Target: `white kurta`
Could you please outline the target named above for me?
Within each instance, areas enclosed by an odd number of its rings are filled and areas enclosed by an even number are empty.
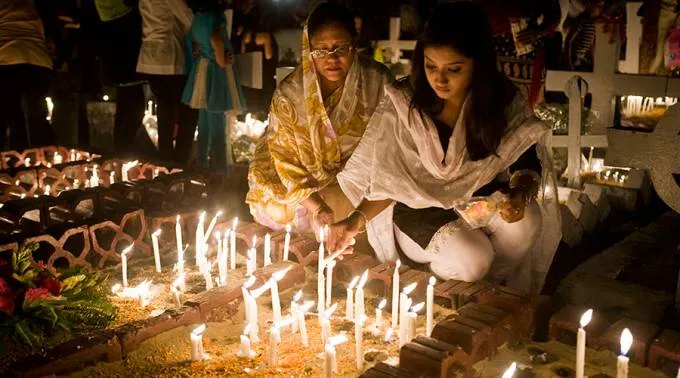
[[[499,173],[503,172],[528,149],[535,144],[542,167],[542,187],[538,200],[542,217],[542,228],[531,252],[531,264],[522,267],[516,277],[509,278],[508,285],[522,291],[534,293],[540,291],[561,237],[558,206],[550,146],[551,130],[534,116],[525,99],[519,95],[508,108],[509,128],[495,154],[478,161],[470,160],[465,147],[465,129],[460,118],[452,134],[446,154],[443,150],[433,121],[427,116],[421,117],[417,111],[409,112],[410,94],[393,86],[387,86],[385,96],[376,110],[359,145],[343,170],[338,176],[338,181],[343,191],[356,207],[362,199],[373,200],[391,199],[415,209],[431,207],[450,209],[456,204],[470,198],[478,189],[492,181]],[[397,257],[392,218],[394,208],[390,207],[377,216],[367,225],[369,240],[381,261],[394,261]]]

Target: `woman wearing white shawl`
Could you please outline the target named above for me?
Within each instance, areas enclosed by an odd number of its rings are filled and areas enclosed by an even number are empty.
[[[341,188],[356,208],[346,219],[332,226],[328,245],[331,250],[343,249],[365,226],[372,246],[382,261],[395,261],[398,257],[397,244],[408,259],[418,263],[427,263],[439,278],[475,281],[484,278],[510,286],[523,292],[539,292],[561,237],[549,141],[551,130],[535,118],[525,99],[497,72],[489,28],[483,12],[470,2],[457,2],[437,6],[414,52],[411,85],[389,86],[359,145],[338,178]],[[473,229],[458,217],[452,208],[476,195],[488,195],[495,191],[506,192],[506,200],[500,204],[500,215],[483,228]]]

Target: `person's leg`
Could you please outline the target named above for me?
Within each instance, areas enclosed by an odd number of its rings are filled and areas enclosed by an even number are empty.
[[[174,151],[174,161],[182,165],[188,164],[190,158],[198,114],[196,110],[181,102],[183,90],[187,80],[186,76],[177,76],[173,88],[173,101],[176,105],[177,109],[177,119],[178,127],[176,135]]]
[[[144,115],[145,101],[143,89],[142,85],[127,85],[123,84],[117,86],[116,93],[116,109],[114,125],[114,145],[117,152],[128,153],[132,152],[135,138],[137,131],[142,125],[142,120]]]
[[[24,92],[26,101],[27,110],[25,113],[28,117],[27,122],[29,143],[31,147],[51,145],[55,143],[55,136],[51,125],[47,119],[48,112],[46,98],[49,88],[50,81],[49,76],[51,71],[45,68],[29,65],[24,66],[25,76],[25,88]]]
[[[18,121],[17,116],[21,114],[21,92],[19,84],[16,79],[16,70],[14,65],[0,65],[0,83],[3,83],[0,92],[0,148],[6,149],[6,137],[8,128],[11,130]],[[10,147],[15,149],[15,146]],[[23,144],[28,145],[27,142]]]
[[[507,223],[499,217],[490,224],[487,229],[491,243],[495,252],[495,257],[489,273],[489,278],[495,282],[501,282],[509,277],[511,277],[521,263],[525,260],[534,244],[541,227],[542,220],[539,206],[534,200],[527,208],[523,219],[514,223]]]
[[[174,101],[172,90],[173,86],[172,82],[174,77],[169,75],[148,75],[147,80],[156,99],[157,109],[158,146],[160,158],[164,161],[169,162],[174,160],[173,153],[173,142],[172,144],[175,116],[175,109],[177,105]]]
[[[211,134],[210,139],[210,147],[212,159],[211,164],[210,164],[212,168],[217,170],[226,171],[227,167],[226,158],[226,116],[224,112],[210,112],[210,130]]]
[[[198,165],[204,168],[208,167],[208,156],[210,145],[210,136],[209,113],[206,109],[198,109],[198,127],[197,150],[197,159]]]

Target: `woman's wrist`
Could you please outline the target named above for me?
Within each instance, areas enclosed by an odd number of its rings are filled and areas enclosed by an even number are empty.
[[[360,210],[356,209],[350,213],[349,217],[352,224],[355,224],[358,231],[361,232],[365,231],[368,220],[364,212]]]

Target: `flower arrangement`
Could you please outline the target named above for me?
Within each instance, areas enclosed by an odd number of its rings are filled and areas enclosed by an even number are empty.
[[[88,271],[80,267],[64,269],[54,274],[47,270],[42,262],[36,265],[31,263],[31,255],[38,248],[38,244],[23,246],[11,255],[11,262],[0,257],[0,334],[3,338],[8,336],[18,343],[24,343],[34,347],[42,345],[46,338],[57,335],[61,332],[76,333],[105,327],[116,317],[116,307],[109,302],[103,284],[107,277]]]

